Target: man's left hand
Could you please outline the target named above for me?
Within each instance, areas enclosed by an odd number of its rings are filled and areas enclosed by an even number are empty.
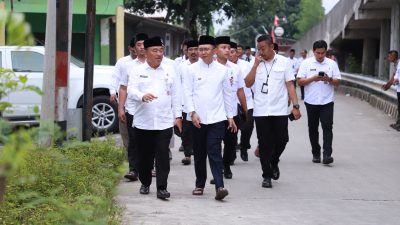
[[[293,108],[291,112],[293,115],[296,121],[297,120],[301,118],[301,114],[299,109]]]

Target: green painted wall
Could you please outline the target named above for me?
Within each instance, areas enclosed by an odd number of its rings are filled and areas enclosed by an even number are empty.
[[[37,13],[47,13],[47,0],[13,0],[14,6],[14,12]],[[96,0],[96,15],[115,15],[116,8],[123,5],[123,0]],[[86,8],[87,0],[73,0],[73,9],[74,14],[86,14]],[[7,9],[11,9],[10,0],[4,0]]]

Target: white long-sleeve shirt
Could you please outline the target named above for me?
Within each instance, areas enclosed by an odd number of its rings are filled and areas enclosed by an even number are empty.
[[[128,98],[135,101],[136,111],[134,116],[135,122],[134,126],[140,129],[149,130],[163,130],[173,127],[175,118],[182,116],[181,91],[181,83],[173,68],[171,66],[164,64],[155,69],[149,66],[147,62],[129,73],[128,91]],[[147,103],[142,101],[143,96],[148,93],[150,93],[158,97],[152,101]]]
[[[229,79],[230,79],[227,68],[219,63],[214,61],[207,65],[201,58],[199,61],[189,66],[187,76],[183,77],[184,84],[185,106],[189,113],[195,111],[200,118],[201,124],[211,124],[226,120],[228,118],[233,118],[232,93],[231,85]],[[188,120],[190,120],[190,116],[188,116]]]
[[[127,74],[128,71],[126,71],[126,66],[125,64],[134,60],[130,55],[127,55],[127,56],[120,58],[115,64],[112,76],[111,83],[109,87],[109,91],[110,95],[115,94],[119,91],[120,83],[123,74]]]
[[[233,116],[237,116],[238,114],[238,107],[237,103],[239,102],[237,93],[238,89],[242,88],[245,86],[244,81],[244,79],[240,69],[239,66],[227,60],[226,64],[220,64],[224,66],[228,69],[228,71],[229,79],[231,87],[232,95],[232,100]]]
[[[136,70],[137,67],[144,64],[137,58],[135,59],[127,60],[124,64],[120,70],[125,72],[121,72],[120,76],[120,80],[119,85],[122,86],[128,86],[129,76],[130,71],[135,70]],[[125,109],[130,115],[134,115],[136,110],[135,101],[132,100],[127,98],[125,104]]]

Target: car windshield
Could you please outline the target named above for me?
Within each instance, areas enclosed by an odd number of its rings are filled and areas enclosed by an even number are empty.
[[[81,68],[84,68],[84,62],[79,59],[78,59],[71,55],[70,61],[77,66]]]

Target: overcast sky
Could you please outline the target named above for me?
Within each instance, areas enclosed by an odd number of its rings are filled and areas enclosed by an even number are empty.
[[[329,11],[340,1],[338,0],[322,0],[323,7],[325,8],[325,14],[329,13]],[[224,21],[224,23],[222,24],[218,24],[214,23],[214,27],[216,32],[217,32],[222,29],[227,29],[231,22],[231,20],[227,20],[229,21]],[[218,16],[215,17],[218,18]]]

